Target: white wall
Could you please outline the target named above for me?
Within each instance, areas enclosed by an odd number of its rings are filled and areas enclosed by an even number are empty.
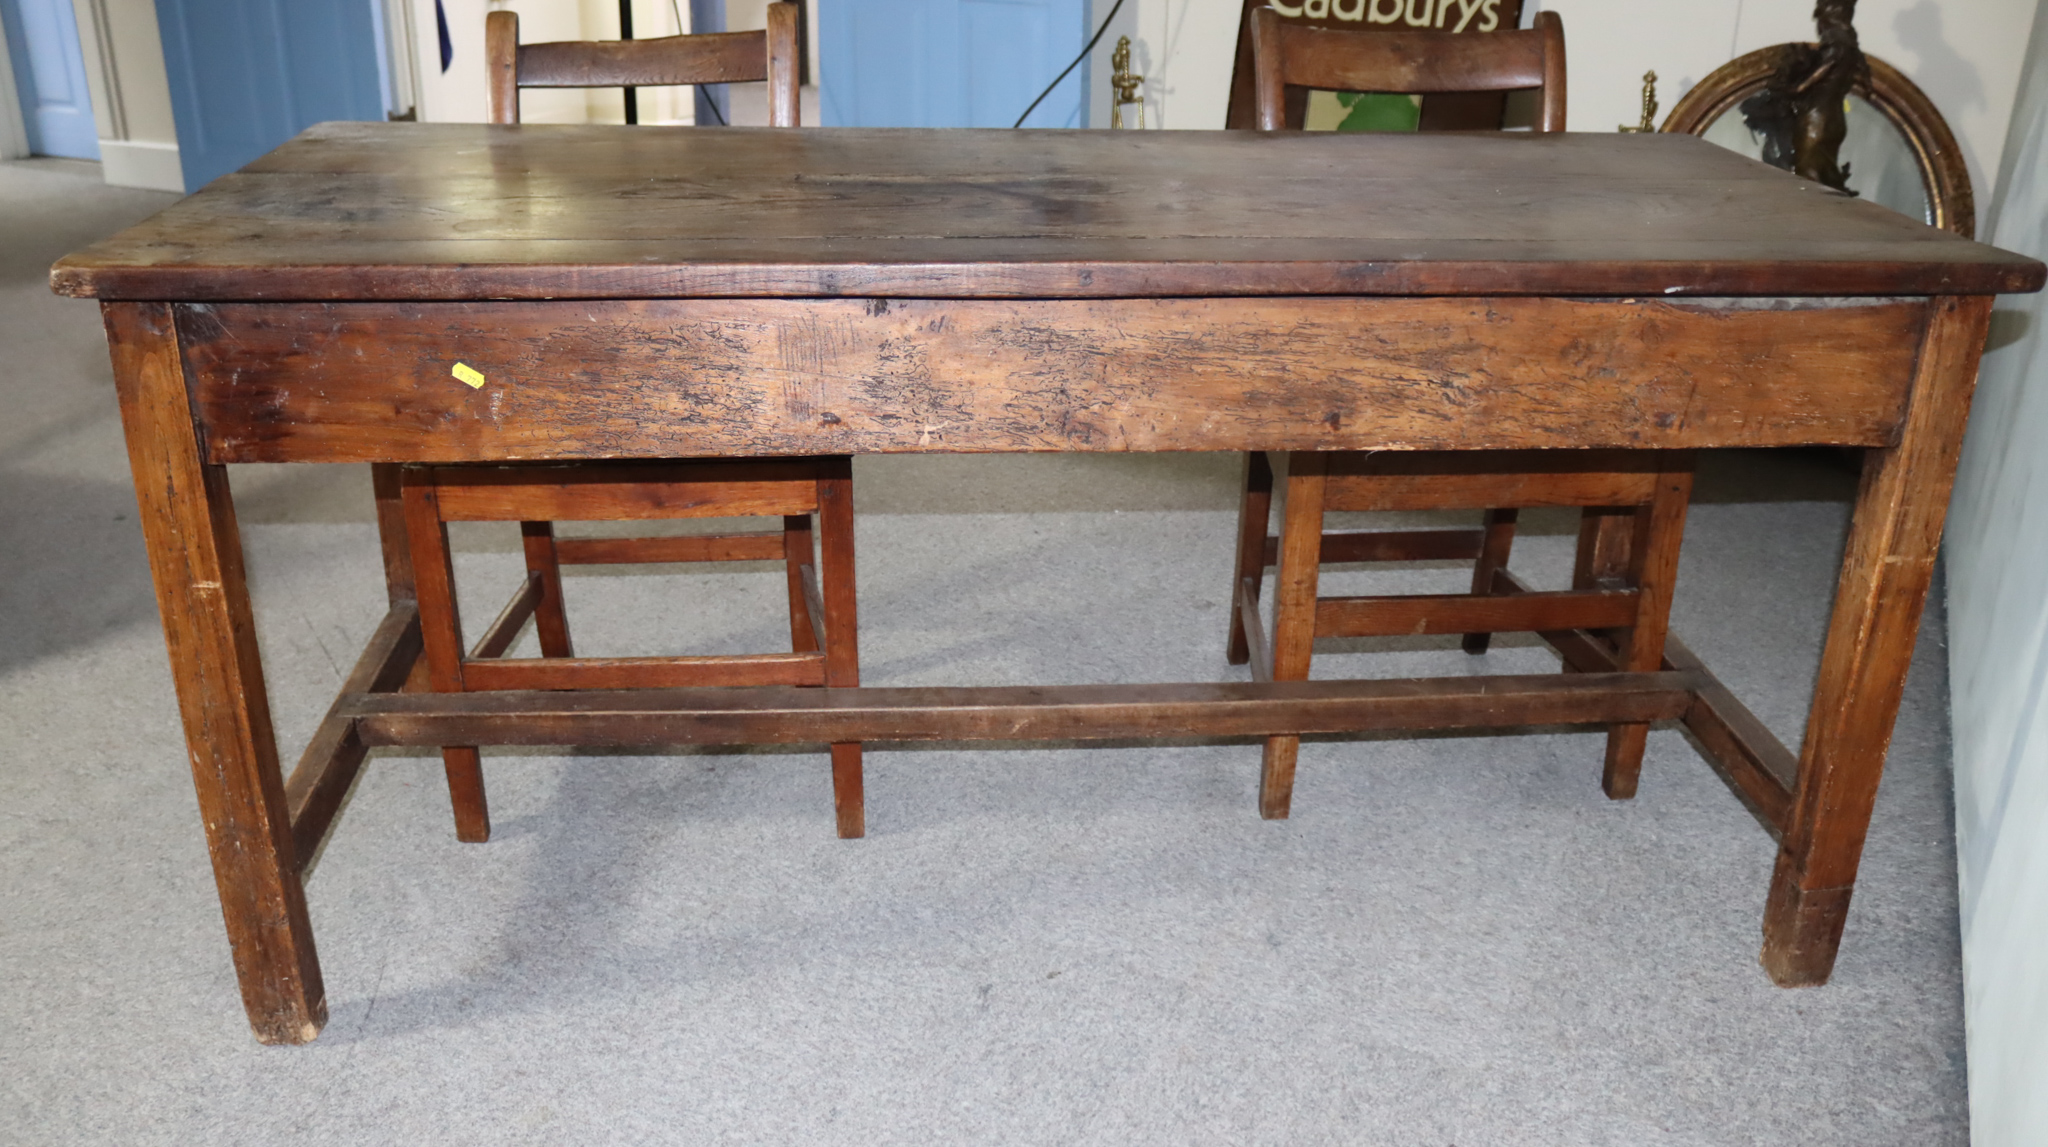
[[[2048,1139],[2048,706],[2042,705],[2048,677],[2048,405],[2048,296],[2003,299],[1997,312],[1951,513],[1946,552],[1950,605],[1950,662],[1956,765],[1956,806],[1972,1134],[1977,1147],[2022,1147]],[[2037,19],[1990,225],[1994,243],[2039,257],[2048,257],[2048,15]]]
[[[184,188],[166,68],[153,0],[73,0],[106,183],[114,185],[183,192]]]
[[[1146,78],[1142,90],[1146,128],[1214,129],[1223,127],[1234,55],[1241,0],[1128,0],[1091,58],[1089,126],[1107,127],[1111,95],[1109,62],[1118,35],[1132,37],[1132,70]],[[1093,0],[1095,25],[1107,17],[1115,0]],[[1135,120],[1136,109],[1127,109],[1127,123]],[[817,0],[828,3],[848,0]]]

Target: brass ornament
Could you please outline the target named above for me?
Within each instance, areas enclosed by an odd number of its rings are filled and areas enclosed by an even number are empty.
[[[1656,131],[1655,118],[1659,105],[1656,95],[1657,74],[1653,70],[1645,73],[1643,77],[1642,108],[1640,122],[1635,125],[1619,125],[1617,131],[1624,133],[1652,133]]]
[[[1134,103],[1138,108],[1136,128],[1144,128],[1144,101],[1138,91],[1145,78],[1130,71],[1130,40],[1128,36],[1120,36],[1112,56],[1112,70],[1111,85],[1114,92],[1110,127],[1114,130],[1125,128],[1123,108]]]

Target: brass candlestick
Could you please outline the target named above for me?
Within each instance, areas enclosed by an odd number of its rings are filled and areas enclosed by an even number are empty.
[[[1659,106],[1655,90],[1657,75],[1653,70],[1645,73],[1643,78],[1642,109],[1640,122],[1636,125],[1620,125],[1617,130],[1624,133],[1652,133],[1656,131],[1654,118]]]
[[[1144,102],[1138,91],[1144,80],[1143,76],[1130,72],[1130,40],[1128,36],[1120,36],[1112,56],[1112,73],[1111,82],[1114,93],[1111,122],[1111,129],[1121,129],[1125,126],[1123,118],[1123,106],[1133,104],[1138,106],[1137,128],[1144,128]]]

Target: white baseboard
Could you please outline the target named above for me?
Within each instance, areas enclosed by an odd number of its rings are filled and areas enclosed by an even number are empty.
[[[105,181],[108,185],[184,193],[185,189],[177,144],[100,139],[99,144]]]

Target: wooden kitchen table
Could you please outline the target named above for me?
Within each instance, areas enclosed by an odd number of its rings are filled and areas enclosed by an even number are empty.
[[[312,1040],[327,1014],[301,878],[371,747],[1227,736],[1676,720],[1781,846],[1764,913],[1763,964],[1779,984],[1821,984],[1830,973],[1924,601],[1994,294],[2039,289],[2043,266],[1814,186],[1684,135],[1428,136],[328,124],[52,270],[58,293],[101,299],[146,536],[215,873],[247,1012],[264,1042]],[[1780,447],[1862,447],[1866,462],[1802,750],[1788,750],[1679,644],[1655,673],[1614,673],[1607,645],[1582,631],[1545,634],[1575,673],[1519,677],[1020,688],[762,688],[437,695],[400,691],[420,647],[394,473],[399,462],[1019,451],[1253,451]],[[279,767],[225,466],[284,461],[374,463],[391,609],[291,777]],[[457,361],[483,372],[477,389],[450,375]]]

